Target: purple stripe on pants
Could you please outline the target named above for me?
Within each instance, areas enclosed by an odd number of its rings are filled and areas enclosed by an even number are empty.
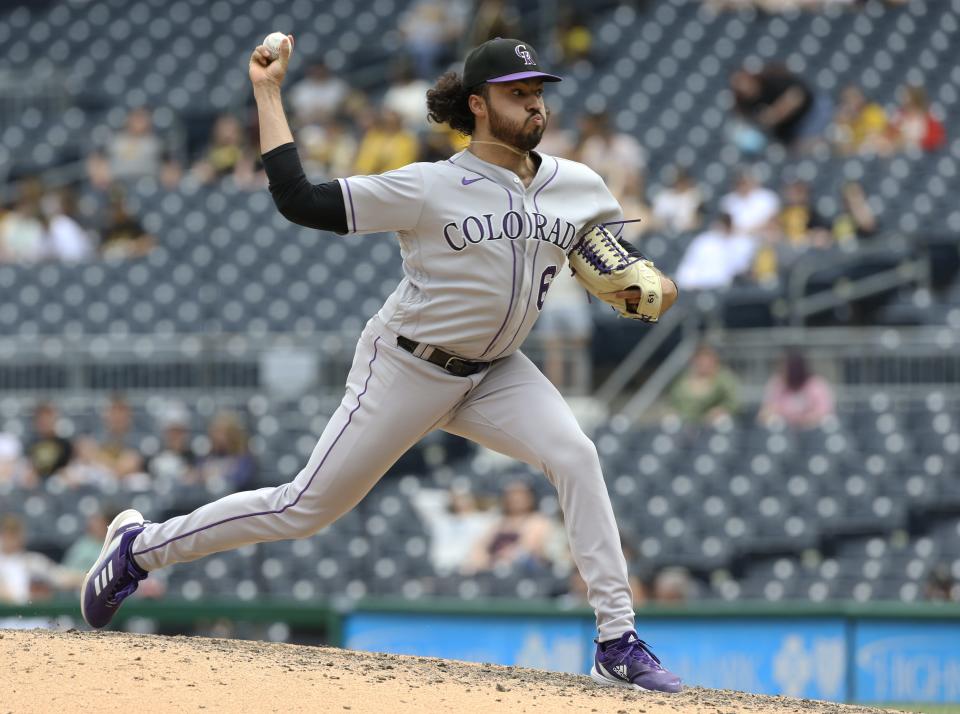
[[[251,513],[230,517],[174,537],[160,544],[144,550],[134,552],[133,556],[142,555],[158,549],[178,540],[229,522],[249,517],[279,514],[296,505],[304,494],[308,490],[333,449],[343,435],[350,424],[353,416],[360,409],[362,397],[366,394],[372,374],[372,366],[377,357],[378,349],[378,344],[381,338],[377,337],[374,342],[374,353],[368,365],[369,372],[362,391],[358,396],[358,403],[351,411],[345,424],[335,438],[307,483],[292,502],[276,510]]]

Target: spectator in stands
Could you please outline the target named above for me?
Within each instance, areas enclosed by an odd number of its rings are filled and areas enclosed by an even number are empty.
[[[645,176],[641,173],[627,178],[615,196],[622,209],[625,222],[622,227],[615,224],[609,226],[610,230],[619,238],[632,242],[640,241],[645,235],[654,229],[652,208],[646,200],[645,183]]]
[[[313,60],[307,68],[304,78],[292,85],[289,94],[289,99],[295,126],[303,127],[312,124],[323,124],[338,114],[347,96],[349,88],[343,79],[332,74],[322,60]]]
[[[887,132],[887,120],[886,113],[882,106],[874,102],[869,102],[861,89],[853,84],[842,89],[839,105],[833,120],[832,141],[835,149],[842,154],[885,154],[890,152],[891,146]]]
[[[421,144],[419,149],[420,161],[429,162],[446,160],[456,153],[465,149],[469,144],[468,138],[444,125],[430,123],[428,127],[421,135]]]
[[[356,161],[358,144],[355,138],[341,119],[332,118],[321,124],[313,124],[300,128],[297,133],[297,141],[306,172],[326,179],[337,176],[346,176],[351,175]]]
[[[709,229],[696,236],[687,247],[676,273],[676,283],[681,289],[704,290],[724,289],[732,285],[735,279],[749,271],[756,248],[756,239],[734,229],[731,217],[723,212]]]
[[[582,13],[570,4],[561,7],[560,15],[555,32],[555,41],[560,53],[560,62],[564,65],[571,65],[584,60],[589,60],[593,42],[592,34],[588,23]]]
[[[99,248],[102,256],[109,259],[121,259],[142,257],[152,250],[154,243],[153,238],[143,227],[140,221],[129,211],[123,191],[118,185],[111,190],[106,224],[102,229]]]
[[[779,215],[780,235],[786,244],[792,248],[825,247],[830,243],[830,223],[816,211],[811,198],[808,184],[802,181],[793,181],[787,185],[784,191],[784,203]]]
[[[455,572],[464,566],[477,542],[489,531],[497,517],[494,512],[480,508],[476,497],[469,489],[454,487],[445,492],[434,489],[421,489],[413,498],[414,504],[423,521],[430,536],[430,559],[436,571],[441,574]]]
[[[65,468],[73,458],[74,450],[72,442],[59,434],[57,426],[59,416],[56,406],[49,402],[39,402],[35,408],[33,418],[33,436],[27,447],[26,454],[34,472],[41,479],[46,479]]]
[[[76,196],[72,189],[66,188],[57,193],[49,195],[44,199],[44,212],[46,216],[48,229],[47,242],[49,257],[64,262],[79,262],[88,260],[95,255],[94,243],[90,235],[81,225],[78,219]]]
[[[101,413],[101,429],[97,439],[96,451],[93,455],[93,460],[106,471],[117,478],[124,479],[143,473],[144,460],[138,449],[133,446],[133,410],[123,396],[115,394],[109,400]]]
[[[787,350],[776,372],[770,379],[765,387],[762,405],[758,415],[759,420],[762,424],[771,425],[782,423],[794,428],[805,429],[818,427],[824,420],[835,413],[835,400],[833,390],[827,381],[822,377],[812,373],[802,352],[796,349]]]
[[[73,439],[74,454],[70,463],[59,472],[66,484],[71,487],[85,486],[89,485],[103,489],[111,489],[116,487],[117,476],[102,463],[99,444],[95,436],[88,434],[80,434]]]
[[[256,158],[253,150],[245,138],[242,124],[234,114],[221,114],[216,120],[213,126],[209,143],[203,156],[193,167],[193,175],[202,183],[206,184],[231,176],[238,186],[249,187],[254,185],[256,178]]]
[[[164,159],[164,146],[162,140],[154,131],[151,110],[145,107],[131,109],[127,116],[124,128],[112,136],[103,150],[95,152],[87,160],[88,176],[97,187],[104,191],[112,182],[129,182],[146,176],[159,177]]]
[[[853,181],[844,183],[841,193],[843,209],[835,218],[832,225],[833,239],[842,246],[855,244],[858,240],[871,238],[876,235],[879,229],[879,225],[863,189],[859,183]]]
[[[465,20],[471,4],[460,0],[417,0],[401,16],[399,23],[407,53],[412,58],[416,72],[422,78],[433,81],[443,65],[453,57],[455,45],[460,38],[466,25]]]
[[[617,131],[611,126],[606,112],[593,112],[584,115],[581,121],[581,136],[575,159],[595,168],[603,178],[610,191],[618,198],[633,191],[637,187],[643,185],[643,176],[646,164],[646,154],[636,138],[628,133]]]
[[[780,207],[780,199],[774,191],[761,186],[757,180],[749,170],[741,170],[736,177],[734,190],[722,197],[719,204],[721,211],[730,215],[734,230],[756,236],[762,236],[773,229]]]
[[[48,253],[48,227],[46,218],[43,213],[41,204],[44,194],[44,188],[39,179],[32,178],[21,181],[15,205],[0,220],[0,262],[21,263],[34,263],[46,257]]]
[[[670,186],[658,192],[653,200],[652,209],[656,227],[669,233],[676,234],[694,230],[700,226],[700,212],[703,201],[701,192],[695,181],[684,168],[677,166]]]
[[[105,539],[109,524],[115,514],[108,516],[102,512],[98,511],[87,517],[85,532],[83,536],[76,540],[69,546],[64,555],[61,563],[64,567],[74,571],[85,572],[96,562]]]
[[[652,600],[658,604],[677,605],[684,604],[693,598],[693,581],[689,572],[686,568],[678,567],[668,567],[661,570],[654,578]]]
[[[687,370],[674,384],[669,393],[670,408],[684,421],[693,424],[710,424],[730,417],[738,411],[739,405],[738,399],[739,385],[733,373],[721,364],[719,356],[712,347],[704,343],[696,351]]]
[[[210,452],[199,461],[197,469],[203,482],[224,484],[233,491],[249,488],[256,480],[258,472],[258,463],[249,448],[249,438],[238,414],[230,411],[222,411],[215,415],[208,428],[208,437],[210,441]]]
[[[377,174],[401,167],[418,160],[419,144],[416,135],[405,128],[399,114],[390,110],[383,110],[362,138],[353,171],[358,174]]]
[[[46,599],[50,593],[49,588],[64,590],[78,589],[82,583],[85,573],[62,567],[43,554],[26,550],[26,532],[22,521],[14,515],[0,516],[0,603],[23,605],[38,599]]]
[[[755,126],[770,138],[789,148],[798,148],[820,136],[828,126],[832,112],[832,104],[829,97],[818,95],[800,78],[781,65],[769,65],[754,73],[744,69],[734,72],[730,79],[730,86],[734,96],[734,108],[737,116]]]
[[[422,131],[427,126],[427,118],[424,106],[424,98],[431,85],[427,81],[417,77],[409,61],[401,60],[397,65],[391,84],[385,93],[382,102],[383,109],[394,112],[401,117],[406,128],[414,132]]]
[[[519,14],[513,3],[506,0],[479,0],[475,3],[466,44],[471,47],[478,46],[488,40],[498,37],[519,37],[524,35]]]
[[[503,564],[526,570],[540,570],[548,564],[546,553],[547,542],[551,535],[552,529],[550,520],[537,510],[535,495],[530,487],[518,480],[505,486],[501,499],[501,514],[499,519],[477,543],[463,568],[464,572],[471,573],[491,570],[498,565]]]
[[[160,451],[148,460],[147,471],[155,482],[182,483],[194,483],[199,479],[196,472],[197,458],[191,447],[190,415],[187,409],[182,403],[177,402],[167,405],[159,419],[163,442]]]
[[[35,486],[35,479],[31,478],[32,474],[23,457],[23,448],[20,440],[14,433],[0,431],[0,485],[9,484],[26,487]]]
[[[926,600],[937,602],[960,602],[960,586],[952,575],[949,565],[941,563],[933,567],[926,581],[924,588],[924,596]]]
[[[550,381],[563,393],[584,393],[590,389],[590,344],[593,332],[593,320],[587,294],[568,270],[561,269],[553,278],[535,328],[543,340],[545,352],[544,372]]]
[[[946,133],[944,125],[932,112],[924,88],[914,85],[908,85],[900,90],[902,99],[900,107],[893,116],[890,123],[890,136],[896,147],[902,151],[919,150],[927,152],[937,151],[946,144]]]

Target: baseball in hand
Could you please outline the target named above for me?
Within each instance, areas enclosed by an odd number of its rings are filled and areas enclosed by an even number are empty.
[[[271,32],[264,40],[262,44],[271,51],[271,59],[275,60],[279,57],[281,44],[284,39],[287,39],[287,35],[281,32]]]

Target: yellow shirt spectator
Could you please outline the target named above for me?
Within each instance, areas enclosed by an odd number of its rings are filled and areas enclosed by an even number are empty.
[[[885,110],[879,104],[868,101],[859,88],[850,86],[844,89],[841,95],[840,104],[835,119],[835,127],[836,131],[835,142],[840,150],[848,153],[863,152],[882,152],[886,149],[888,121]]]
[[[859,146],[868,140],[885,132],[888,123],[885,110],[878,104],[871,103],[866,105],[857,117],[852,126],[852,136],[855,145]]]
[[[381,173],[408,165],[418,160],[419,146],[417,136],[403,128],[402,118],[394,112],[386,111],[378,122],[367,131],[361,142],[356,159],[355,170],[358,174],[368,175]]]

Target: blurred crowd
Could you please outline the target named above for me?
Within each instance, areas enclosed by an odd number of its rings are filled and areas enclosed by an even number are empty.
[[[201,486],[215,492],[231,492],[253,487],[258,479],[258,462],[250,450],[248,434],[240,414],[228,410],[216,413],[201,432],[193,429],[197,417],[181,402],[170,401],[147,427],[160,438],[138,438],[133,409],[123,395],[116,394],[103,406],[96,426],[87,431],[77,428],[71,419],[62,416],[55,402],[46,401],[36,404],[29,429],[0,431],[0,488],[18,487],[24,495],[34,492],[42,496],[54,480],[61,491],[90,486],[108,496],[121,484],[127,493],[141,491],[166,491]],[[29,551],[30,535],[21,515],[0,513],[0,603],[22,604],[77,590],[87,569],[96,561],[110,521],[119,510],[99,510],[86,518],[85,533],[61,554]],[[143,592],[148,597],[161,595],[166,585],[161,577]]]
[[[11,431],[0,432],[0,484],[12,484],[25,489],[40,488],[48,479],[56,479],[68,488],[87,485],[106,487],[123,483],[129,490],[144,491],[155,489],[161,484],[165,487],[202,484],[239,491],[257,481],[258,465],[249,447],[249,438],[241,416],[233,411],[222,411],[213,416],[202,433],[195,433],[192,427],[195,418],[182,402],[170,402],[147,428],[159,435],[159,439],[137,439],[133,409],[122,395],[115,395],[103,406],[97,426],[88,433],[80,432],[70,419],[62,417],[55,403],[47,401],[38,403],[34,410],[31,427],[20,434]]]
[[[250,101],[244,109],[214,117],[203,140],[191,140],[186,150],[175,150],[173,138],[155,129],[152,106],[131,109],[122,127],[96,136],[97,146],[85,159],[85,179],[65,190],[47,190],[38,177],[20,181],[0,213],[0,262],[72,261],[142,256],[156,243],[138,221],[136,202],[126,196],[130,184],[147,177],[169,190],[230,180],[239,189],[262,190],[266,181],[259,158],[257,115]],[[399,20],[405,51],[395,62],[382,92],[359,91],[316,58],[304,58],[304,72],[286,90],[288,113],[307,173],[315,182],[338,176],[381,173],[416,161],[441,160],[467,146],[466,138],[426,120],[425,93],[439,74],[454,65],[466,48],[493,36],[524,36],[541,28],[524,28],[517,3],[506,0],[455,1],[417,0]],[[670,169],[668,178],[648,191],[647,157],[635,135],[619,131],[605,111],[573,116],[554,115],[540,148],[546,153],[583,161],[601,173],[629,218],[641,220],[629,226],[626,237],[636,239],[652,232],[674,235],[699,229],[706,211],[710,227],[697,251],[712,251],[723,233],[721,213],[729,214],[735,238],[743,234],[755,243],[754,256],[745,256],[748,244],[735,251],[739,260],[710,275],[692,277],[713,287],[727,283],[731,272],[763,281],[776,274],[773,246],[788,243],[792,251],[869,236],[878,230],[861,187],[854,183],[844,188],[836,216],[820,216],[811,208],[808,186],[782,186],[777,197],[750,181],[748,167],[718,206],[704,206],[702,189],[682,165]],[[896,106],[885,106],[856,86],[845,87],[834,98],[780,64],[743,68],[730,76],[731,113],[725,134],[746,158],[758,157],[769,144],[778,143],[800,153],[822,145],[841,155],[938,151],[946,142],[945,123],[919,86],[903,86]],[[544,52],[561,72],[592,60],[596,44],[586,19],[567,3],[558,4],[561,18]]]
[[[587,601],[586,585],[571,561],[566,535],[560,520],[552,514],[558,512],[552,496],[546,500],[552,505],[546,509],[538,500],[532,487],[521,479],[506,484],[496,500],[474,493],[466,481],[447,490],[423,489],[415,495],[414,502],[431,538],[430,560],[438,575],[457,574],[468,576],[484,573],[517,573],[529,575],[556,572],[568,573],[567,583],[554,594],[568,605],[584,605]],[[680,604],[696,597],[695,581],[684,568],[669,567],[641,577],[635,571],[631,576],[631,587],[635,604]],[[635,550],[625,537],[621,536],[625,558],[630,562],[635,560]]]
[[[719,10],[728,10],[755,9],[770,13],[780,13],[798,11],[818,11],[833,7],[845,9],[851,8],[856,9],[862,8],[872,3],[893,6],[905,4],[908,0],[701,0],[704,4]]]
[[[46,553],[29,549],[29,533],[23,520],[15,514],[0,515],[0,604],[23,605],[55,598],[59,593],[78,593],[86,572],[97,561],[109,524],[116,513],[98,513],[87,518],[84,534],[66,550],[59,561]],[[139,592],[142,597],[160,597],[166,590],[164,578],[154,578],[152,582],[145,582]],[[22,621],[9,623],[15,627],[24,627]]]
[[[802,430],[817,428],[835,414],[835,398],[834,389],[828,380],[814,371],[801,349],[791,349],[784,354],[777,367],[764,386],[762,402],[755,415],[756,422],[768,427]],[[689,426],[707,425],[737,417],[744,416],[739,383],[733,371],[723,365],[715,349],[705,342],[698,348],[685,372],[679,376],[667,393],[667,409]]]
[[[890,106],[854,85],[830,94],[781,65],[743,67],[729,77],[729,107],[725,138],[745,159],[730,186],[716,187],[717,202],[683,164],[653,176],[643,144],[603,110],[568,116],[555,111],[540,147],[544,153],[582,161],[600,173],[632,221],[622,235],[639,244],[649,235],[687,242],[675,277],[681,290],[722,290],[738,284],[774,285],[800,256],[869,240],[883,230],[862,185],[844,183],[832,215],[822,215],[809,184],[798,180],[779,186],[766,186],[750,163],[777,145],[797,157],[819,151],[838,156],[908,156],[942,150],[947,141],[946,120],[918,86],[903,86]],[[84,179],[67,187],[50,188],[40,177],[21,179],[0,209],[0,263],[76,262],[144,257],[164,237],[147,232],[129,186],[145,178],[170,191],[227,183],[240,190],[262,190],[267,183],[259,157],[256,111],[250,106],[212,119],[203,140],[183,152],[154,123],[154,107],[137,107],[84,158]],[[359,91],[316,58],[304,58],[304,72],[285,92],[289,116],[308,176],[314,181],[355,174],[381,173],[416,161],[442,160],[468,145],[465,137],[426,121],[424,97],[432,82],[470,47],[492,36],[522,37],[541,28],[524,28],[517,1],[415,0],[399,21],[404,47],[381,94]],[[18,433],[0,432],[0,482],[31,490],[54,478],[69,486],[125,483],[133,489],[210,484],[236,491],[256,484],[258,468],[241,415],[224,411],[195,431],[196,417],[184,405],[171,404],[150,428],[161,437],[149,451],[134,438],[133,410],[120,394],[105,404],[97,427],[80,433],[51,401],[36,405],[31,425]],[[569,587],[557,596],[583,603],[585,586],[571,566],[561,523],[541,506],[529,485],[515,481],[494,499],[463,488],[420,492],[416,504],[431,536],[431,559],[438,573],[569,570]],[[110,513],[91,515],[86,534],[57,564],[41,553],[29,553],[24,523],[15,516],[0,517],[0,602],[21,602],[75,586],[99,551]],[[582,291],[565,273],[555,281],[538,326],[546,347],[545,373],[558,385],[582,385],[590,379],[583,360],[564,360],[560,356],[587,353],[594,322]],[[797,350],[789,352],[768,380],[756,421],[791,429],[814,429],[835,413],[834,389]],[[667,394],[667,408],[690,426],[744,416],[737,378],[705,344]],[[592,59],[597,43],[585,18],[565,3],[559,3],[561,16],[546,53],[560,72]],[[692,579],[682,568],[670,568],[633,581],[635,602],[681,602],[695,596]],[[839,5],[864,6],[869,0],[705,0],[724,10],[751,6],[771,12]],[[957,597],[948,573],[930,584],[930,597]],[[632,560],[631,543],[623,543],[626,556]]]

